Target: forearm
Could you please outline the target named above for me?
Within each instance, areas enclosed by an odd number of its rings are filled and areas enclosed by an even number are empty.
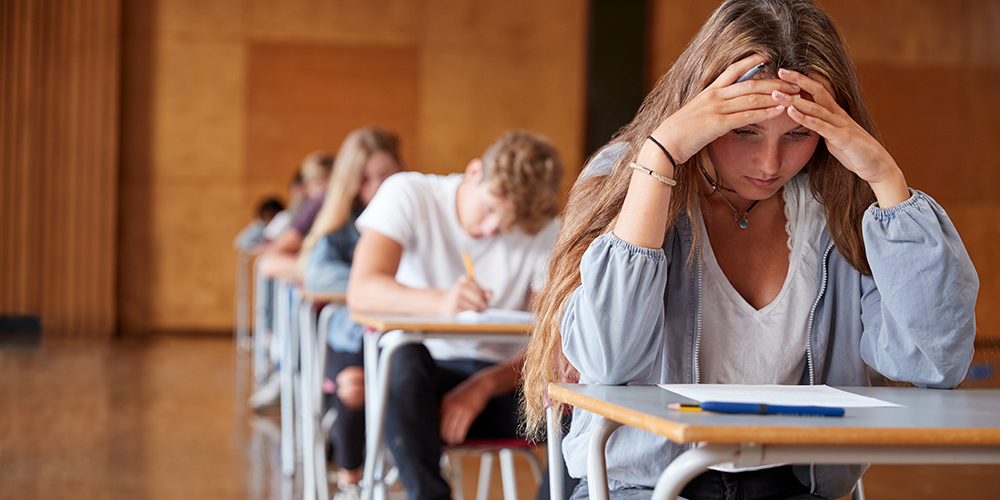
[[[521,382],[521,371],[524,361],[524,353],[523,351],[508,361],[496,364],[475,373],[462,383],[464,384],[480,386],[484,392],[493,397],[513,392]]]
[[[282,232],[279,236],[269,243],[264,250],[263,255],[280,255],[293,256],[297,255],[302,246],[303,238],[301,234],[294,228],[289,228]]]
[[[359,276],[353,271],[347,289],[347,303],[350,309],[355,311],[408,314],[424,314],[438,311],[446,291],[432,288],[424,289],[416,289],[405,286],[397,282],[393,276],[381,274],[372,274]]]
[[[634,245],[646,248],[660,248],[667,223],[667,214],[672,192],[671,187],[647,174],[637,171],[633,171],[628,191],[620,214],[613,231],[618,238]],[[663,153],[648,139],[644,144],[635,162],[652,171],[670,178],[674,178],[674,168]]]
[[[866,295],[863,319],[866,329],[861,352],[864,360],[889,377],[925,386],[952,387],[961,382],[972,356],[975,333],[975,306],[979,285],[977,273],[952,223],[940,206],[924,194],[916,192],[912,198],[889,209],[871,208],[866,212],[863,227],[866,248],[876,292]]]

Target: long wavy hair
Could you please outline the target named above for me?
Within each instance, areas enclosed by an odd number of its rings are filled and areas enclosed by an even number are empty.
[[[727,0],[717,9],[666,74],[662,76],[643,103],[634,119],[607,144],[626,143],[610,173],[580,177],[573,187],[563,215],[562,226],[552,254],[547,283],[535,302],[536,326],[530,341],[523,371],[524,387],[523,411],[527,434],[538,437],[544,433],[545,410],[551,402],[547,395],[548,382],[577,381],[579,372],[562,355],[560,324],[565,303],[580,283],[580,262],[585,251],[597,236],[611,231],[623,205],[632,171],[627,166],[637,155],[647,134],[709,86],[731,64],[755,53],[766,54],[768,61],[758,76],[775,78],[779,68],[824,75],[831,83],[836,101],[864,130],[879,138],[863,102],[854,66],[831,19],[810,0]],[[838,250],[859,272],[870,274],[861,234],[862,213],[876,199],[869,186],[832,156],[822,140],[805,167],[810,177],[811,191],[824,206],[830,233]],[[682,213],[692,218],[699,209],[700,196],[697,176],[707,154],[704,149],[674,171],[678,186],[674,187],[668,211],[668,233]],[[558,416],[562,405],[554,407]]]
[[[364,175],[364,168],[367,161],[371,156],[379,152],[389,153],[399,164],[398,138],[390,132],[370,127],[355,130],[348,134],[337,153],[324,201],[309,232],[303,241],[300,257],[299,268],[303,271],[310,251],[321,238],[341,228],[348,219],[352,210],[360,204],[358,197]]]

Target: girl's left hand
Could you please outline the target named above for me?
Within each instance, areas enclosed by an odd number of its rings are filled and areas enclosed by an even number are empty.
[[[786,106],[788,115],[797,123],[817,133],[824,138],[829,152],[847,168],[869,183],[875,193],[881,207],[886,208],[904,201],[910,197],[902,172],[886,149],[841,108],[833,96],[831,83],[823,76],[817,73],[807,75],[780,68],[778,78],[797,85],[805,92],[812,96],[812,101],[799,96],[790,96],[777,91],[772,93],[772,98],[778,103]]]

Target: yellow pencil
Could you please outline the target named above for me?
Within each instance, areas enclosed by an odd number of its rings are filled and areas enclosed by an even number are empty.
[[[475,282],[475,276],[474,272],[473,263],[471,257],[467,251],[463,251],[462,256],[468,277]]]
[[[673,403],[668,405],[668,408],[672,410],[683,411],[701,411],[700,405],[696,404]]]

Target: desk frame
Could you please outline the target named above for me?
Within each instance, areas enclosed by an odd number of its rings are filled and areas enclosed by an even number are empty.
[[[409,344],[420,343],[427,339],[478,340],[482,341],[518,343],[523,342],[532,327],[531,323],[502,324],[462,322],[449,315],[430,315],[366,314],[352,313],[352,321],[374,330],[366,333],[363,338],[366,410],[366,450],[362,494],[362,500],[386,500],[386,487],[394,481],[385,470],[385,422],[393,355],[402,347]]]
[[[299,312],[300,335],[301,385],[300,417],[299,424],[302,431],[303,475],[304,500],[329,500],[329,492],[326,470],[326,437],[322,432],[322,387],[326,358],[326,334],[332,314],[342,307],[346,307],[346,296],[342,293],[316,293],[301,289],[302,301]],[[317,318],[317,307],[321,308]]]
[[[757,426],[750,421],[775,417],[737,416],[748,420],[744,425],[694,425],[672,418],[665,407],[655,415],[641,412],[583,393],[591,386],[572,384],[550,384],[549,393],[552,398],[592,412],[598,417],[588,446],[588,481],[590,497],[594,500],[608,500],[605,452],[608,439],[619,426],[629,425],[661,435],[679,444],[702,442],[709,443],[684,452],[668,465],[657,481],[653,495],[654,500],[675,500],[685,485],[713,465],[734,461],[737,466],[795,463],[841,464],[846,463],[947,464],[1000,464],[1000,418],[993,427],[962,427],[889,429],[877,427],[823,427],[824,433],[815,432],[819,427],[801,426],[783,427],[774,420],[770,426]],[[1000,406],[1000,390],[976,390],[995,403]],[[790,437],[780,438],[782,428],[789,430],[804,442],[792,443]],[[783,417],[801,425],[803,418],[819,423],[816,417]],[[814,435],[810,442],[803,440],[804,428]],[[937,391],[932,389],[886,388],[922,391]],[[876,392],[861,390],[868,395],[883,397]],[[676,396],[677,402],[688,402],[684,397]]]

